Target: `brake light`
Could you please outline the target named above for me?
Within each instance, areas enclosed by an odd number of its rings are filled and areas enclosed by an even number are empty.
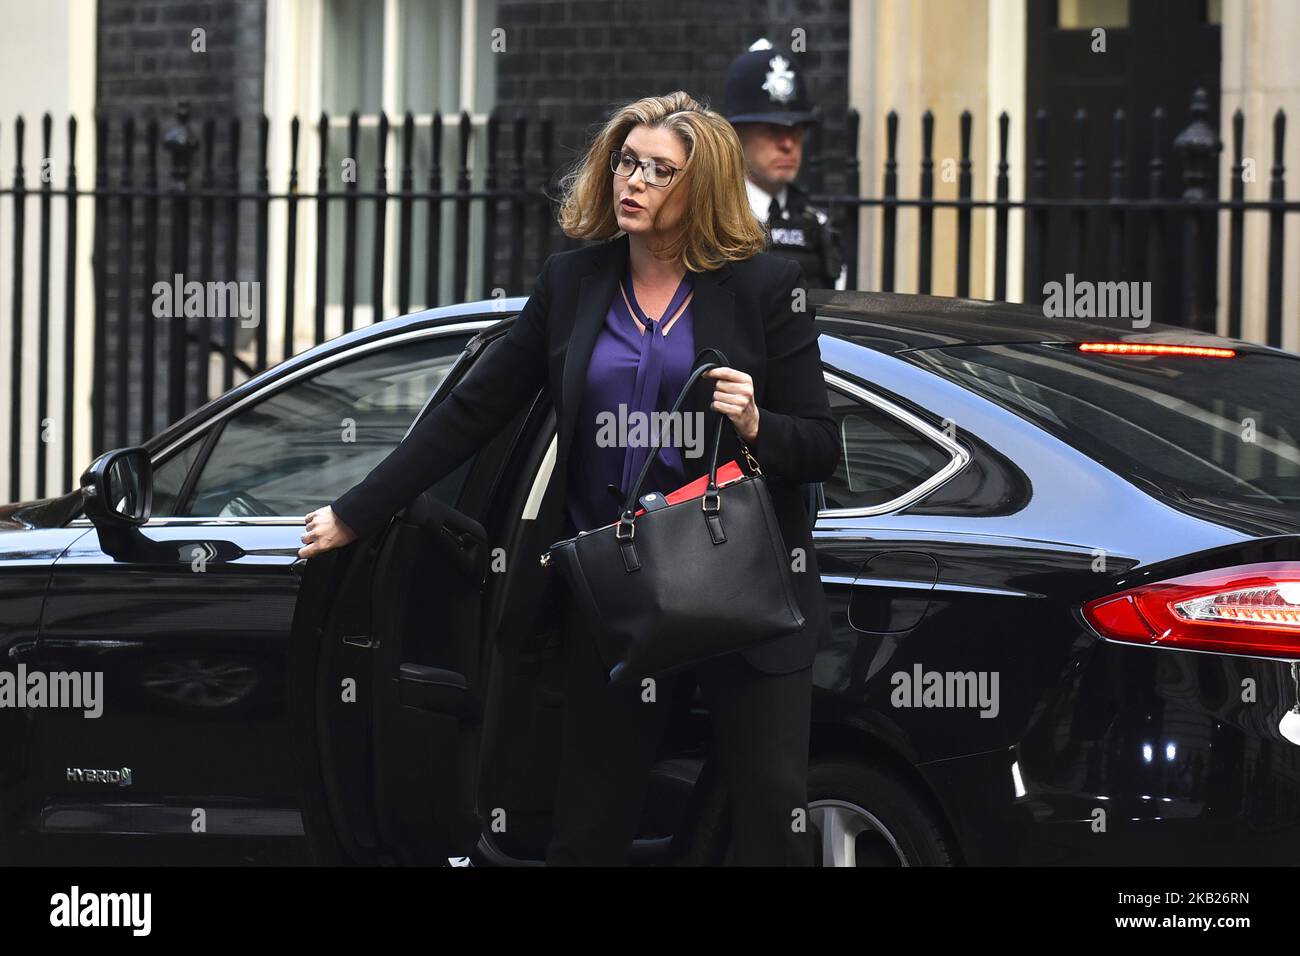
[[[1084,617],[1099,634],[1111,640],[1147,645],[1236,654],[1300,659],[1300,561],[1266,562],[1186,575],[1137,587],[1088,602],[1082,607]]]
[[[1229,358],[1235,357],[1236,353],[1235,349],[1201,346],[1196,346],[1130,343],[1122,342],[1085,342],[1078,345],[1079,351],[1084,352],[1123,355],[1154,355]]]

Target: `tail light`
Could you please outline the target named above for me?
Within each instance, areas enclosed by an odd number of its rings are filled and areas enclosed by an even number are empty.
[[[1088,602],[1082,607],[1084,617],[1099,634],[1111,640],[1145,645],[1236,654],[1300,659],[1300,560],[1250,564],[1181,576],[1140,586]]]

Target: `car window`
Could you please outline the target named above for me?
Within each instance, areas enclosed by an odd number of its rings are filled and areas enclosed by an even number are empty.
[[[153,488],[151,516],[167,517],[175,515],[176,504],[186,477],[197,458],[207,434],[207,430],[192,438],[180,449],[169,456],[166,460],[155,467],[153,471]]]
[[[946,451],[877,407],[829,388],[829,396],[832,413],[836,420],[842,445],[839,463],[833,476],[824,482],[825,507],[832,509],[877,507],[903,496],[947,466],[953,457]]]
[[[417,414],[446,375],[470,337],[457,335],[422,339],[385,349],[328,369],[292,385],[237,413],[225,423],[211,454],[203,464],[191,499],[181,514],[192,516],[299,516],[329,502],[361,480],[401,440]],[[452,501],[469,463],[435,486],[435,494]]]
[[[1119,474],[1136,477],[1190,497],[1226,498],[1300,511],[1300,406],[1294,399],[1300,387],[1300,362],[1290,355],[1244,352],[1229,356],[1171,355],[1132,355],[1082,351],[1078,345],[1012,344],[997,346],[965,346],[919,351],[913,359],[1027,418]]]

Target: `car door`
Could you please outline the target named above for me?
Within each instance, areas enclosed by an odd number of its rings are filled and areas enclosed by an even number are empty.
[[[303,838],[302,777],[291,704],[291,627],[303,563],[297,557],[305,512],[327,503],[358,480],[396,444],[462,352],[473,329],[462,325],[453,330],[428,329],[373,339],[268,381],[264,387],[194,429],[155,460],[155,509],[140,531],[141,554],[125,561],[106,552],[93,528],[54,567],[42,621],[39,653],[51,668],[103,674],[102,714],[92,719],[77,713],[45,712],[40,721],[38,780],[44,781],[37,831],[89,837],[107,834],[206,834],[209,840],[193,843],[195,855],[208,860],[221,851],[211,838]],[[109,783],[80,769],[116,769]]]
[[[855,634],[888,635],[911,631],[926,616],[940,567],[925,540],[892,530],[887,519],[922,498],[962,470],[970,460],[969,451],[946,434],[894,402],[842,376],[827,373],[829,403],[840,433],[841,457],[834,475],[822,485],[817,554],[829,602]]]
[[[479,839],[481,822],[474,805],[487,676],[484,660],[483,613],[489,567],[505,553],[490,545],[488,528],[494,504],[518,485],[506,465],[532,434],[546,401],[543,391],[465,465],[465,480],[449,485],[443,480],[400,510],[382,531],[307,561],[294,626],[295,644],[317,655],[311,680],[311,729],[316,741],[309,770],[319,782],[319,806],[309,807],[308,823],[324,857],[335,862],[446,864],[449,857],[468,856]],[[502,327],[477,338],[439,395],[445,395],[470,365],[505,334]]]

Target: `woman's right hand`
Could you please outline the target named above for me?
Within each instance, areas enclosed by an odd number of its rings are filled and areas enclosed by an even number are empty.
[[[331,507],[327,505],[305,515],[306,531],[300,538],[305,544],[297,553],[299,558],[310,558],[327,551],[342,547],[352,542],[358,536],[334,514]]]

